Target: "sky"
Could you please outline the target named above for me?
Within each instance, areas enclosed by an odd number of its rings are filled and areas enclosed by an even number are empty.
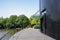
[[[0,0],[0,17],[4,17],[5,18],[10,16],[11,15],[18,15],[18,16],[22,14],[26,15],[28,18],[32,15],[38,10],[39,10],[39,0]]]

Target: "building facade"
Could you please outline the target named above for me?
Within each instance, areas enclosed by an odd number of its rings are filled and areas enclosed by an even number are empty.
[[[41,12],[44,8],[45,10],[46,8],[46,12],[41,18],[41,32],[42,32],[52,37],[53,38],[57,39],[55,40],[60,40],[60,0],[40,0],[40,5],[39,3],[40,7]],[[41,16],[42,15],[43,11],[42,13],[40,12]]]

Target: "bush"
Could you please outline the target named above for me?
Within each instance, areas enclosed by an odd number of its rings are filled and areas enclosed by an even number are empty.
[[[34,25],[34,29],[40,29],[40,25]]]

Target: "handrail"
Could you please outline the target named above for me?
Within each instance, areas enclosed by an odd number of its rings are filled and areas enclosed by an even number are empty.
[[[39,11],[40,13],[41,14],[46,11],[46,8],[44,8],[41,12],[40,9],[36,12],[35,13],[34,15],[36,15]]]
[[[39,13],[41,14],[46,11],[46,8],[45,8]]]

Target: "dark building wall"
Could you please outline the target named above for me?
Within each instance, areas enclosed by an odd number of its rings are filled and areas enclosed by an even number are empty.
[[[46,34],[53,38],[57,39],[55,40],[60,40],[60,22],[56,22],[52,20],[48,17],[46,17]],[[44,20],[43,22],[45,22]],[[43,30],[44,30],[44,29],[43,28]]]
[[[41,2],[40,6],[41,10],[45,8],[46,8],[46,24],[45,23],[45,17],[43,17],[43,21],[42,26],[43,24],[42,28],[43,26],[43,32],[46,32],[46,34],[56,39],[56,40],[60,40],[60,0],[41,0]],[[46,29],[45,26],[45,24],[46,25]],[[45,28],[45,29],[44,30],[44,28]]]
[[[55,21],[60,20],[60,0],[41,0],[41,10],[44,8],[48,9],[46,11],[48,12],[46,14],[53,20]]]
[[[56,24],[55,26],[56,22],[55,22],[48,17],[46,17],[46,26],[47,26],[46,30],[46,34],[52,37],[52,38],[56,38],[56,29],[55,31]]]

